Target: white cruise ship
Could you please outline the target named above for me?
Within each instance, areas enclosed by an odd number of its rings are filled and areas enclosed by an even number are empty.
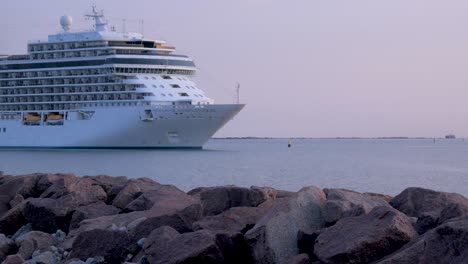
[[[0,56],[0,148],[201,148],[208,139],[242,109],[244,105],[238,104],[216,104],[199,89],[191,79],[197,70],[194,63],[188,56],[175,54],[175,48],[168,45],[163,41],[144,38],[142,34],[121,32],[109,29],[102,11],[97,11],[93,6],[93,13],[87,16],[95,20],[95,25],[93,31],[71,32],[72,18],[65,15],[59,20],[64,32],[48,36],[48,41],[36,41],[28,43],[28,55]]]

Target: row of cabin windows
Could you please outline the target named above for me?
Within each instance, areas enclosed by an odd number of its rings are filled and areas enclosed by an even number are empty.
[[[160,74],[181,75],[191,75],[195,74],[195,70],[187,70],[169,69],[165,69],[145,68],[140,68],[116,67],[115,70],[116,73],[133,74]]]
[[[144,96],[151,96],[151,93],[138,93],[140,94],[132,93],[122,93],[118,94],[93,94],[71,95],[65,95],[43,96],[39,96],[17,97],[0,97],[0,103],[34,103],[49,102],[72,101],[98,101],[105,100],[103,101],[114,100],[139,100],[144,99]]]
[[[0,81],[0,86],[3,87],[31,86],[44,85],[55,85],[66,84],[64,85],[73,84],[81,84],[104,83],[114,83],[121,82],[126,79],[128,79],[123,76],[102,76],[98,77],[82,77],[58,78],[30,79],[24,80],[4,81]]]
[[[152,102],[139,101],[141,102],[107,102],[75,103],[71,103],[49,104],[23,105],[0,105],[0,111],[30,111],[35,110],[33,111],[50,110],[65,110],[76,109],[85,107],[114,106],[143,106],[150,105]]]
[[[55,76],[61,77],[72,76],[95,75],[99,75],[110,74],[114,73],[115,69],[113,68],[93,68],[91,69],[81,69],[47,70],[28,71],[16,72],[6,72],[0,73],[0,79],[15,78],[25,78],[46,77],[57,77]]]
[[[113,92],[117,92],[134,91],[138,88],[143,87],[143,85],[137,84],[120,84],[116,85],[110,85],[88,86],[83,86],[75,87],[77,86],[67,87],[48,87],[26,88],[2,89],[0,89],[0,95],[18,95],[41,94],[47,94],[80,93],[92,93]]]
[[[29,47],[29,52],[46,51],[56,50],[75,49],[84,48],[99,47],[106,46],[108,42],[104,41],[88,41],[84,42],[69,42],[50,44],[30,44]]]

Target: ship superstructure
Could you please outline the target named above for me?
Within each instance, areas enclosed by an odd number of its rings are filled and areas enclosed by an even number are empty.
[[[95,22],[94,31],[70,32],[72,20],[68,15],[61,18],[62,32],[48,37],[48,41],[36,41],[28,43],[28,55],[0,56],[0,147],[79,148],[200,148],[210,137],[243,108],[240,104],[215,104],[191,79],[197,71],[194,63],[188,56],[175,54],[175,48],[167,45],[164,41],[144,38],[140,33],[117,32],[109,29],[102,11],[97,11],[93,6],[93,12],[89,15]]]

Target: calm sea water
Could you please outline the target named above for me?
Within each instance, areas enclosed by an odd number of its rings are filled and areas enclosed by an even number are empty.
[[[363,139],[355,140],[315,139],[293,140],[293,148],[287,148],[287,140],[277,139],[218,139],[209,141],[204,150],[42,150],[29,151],[19,150],[0,151],[0,169],[9,174],[17,175],[35,172],[51,172],[74,173],[78,175],[96,175],[103,174],[115,176],[148,177],[165,184],[173,184],[186,191],[199,186],[233,185],[244,186],[269,186],[281,189],[295,191],[304,186],[313,185],[321,187],[347,188],[364,192],[377,192],[393,195],[397,194],[407,187],[416,186],[451,192],[458,192],[468,197],[468,140],[424,140],[385,140]]]

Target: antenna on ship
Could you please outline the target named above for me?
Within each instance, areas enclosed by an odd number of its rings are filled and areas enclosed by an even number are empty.
[[[236,103],[239,104],[240,104],[240,84],[241,83],[237,82],[236,91]]]
[[[95,23],[95,31],[99,31],[97,32],[103,31],[107,31],[107,24],[108,24],[104,17],[104,14],[102,10],[100,11],[97,10],[96,5],[92,5],[92,14],[90,14],[84,15],[88,18],[90,18],[94,19]]]

